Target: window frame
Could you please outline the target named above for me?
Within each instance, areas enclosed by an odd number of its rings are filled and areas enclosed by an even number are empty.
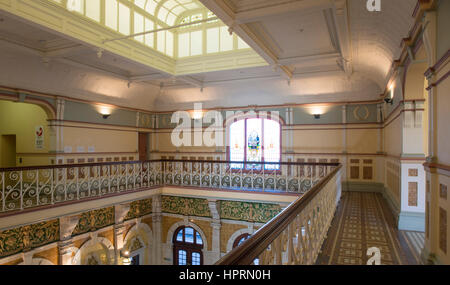
[[[279,139],[280,137],[279,147],[280,157],[279,162],[283,162],[282,143],[283,142],[282,135],[282,128],[284,124],[280,116],[273,117],[271,113],[267,116],[262,116],[258,113],[253,115],[240,116],[238,115],[226,121],[226,140],[227,145],[226,150],[226,157],[228,162],[231,162],[231,154],[230,143],[231,135],[230,131],[231,125],[241,120],[245,120],[244,125],[244,145],[245,143],[244,152],[244,164],[242,168],[234,168],[230,170],[233,172],[240,172],[247,173],[257,171],[266,171],[280,173],[282,168],[280,163],[279,169],[275,170],[269,169],[265,169],[265,167],[261,167],[261,169],[251,168],[247,169],[247,164],[252,164],[247,162],[247,119],[262,119],[261,146],[261,152],[262,150],[261,161],[263,166],[265,162],[264,157],[265,146],[264,137],[264,121],[265,119],[273,121],[279,124]]]
[[[199,231],[194,228],[190,226],[181,226],[174,232],[173,237],[173,265],[179,265],[179,261],[178,250],[182,250],[186,251],[186,265],[192,265],[192,253],[200,253],[200,265],[204,265],[204,261],[203,252],[204,244],[205,242]],[[190,227],[194,232],[194,243],[190,243],[186,242],[185,229]],[[178,233],[183,230],[183,241],[178,241],[177,239]],[[197,232],[202,239],[202,244],[196,243],[197,237]]]

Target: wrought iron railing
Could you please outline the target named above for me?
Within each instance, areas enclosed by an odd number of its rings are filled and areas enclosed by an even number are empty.
[[[334,163],[292,163],[288,162],[272,163],[253,163],[226,161],[152,160],[150,161],[138,161],[48,166],[12,168],[0,168],[0,212],[7,212],[76,201],[120,194],[155,187],[168,186],[193,187],[255,191],[292,192],[301,194],[306,192],[340,164]],[[243,165],[240,169],[235,165]]]
[[[336,209],[337,203],[340,199],[340,187],[341,181],[340,170],[342,166],[338,166],[308,191],[261,228],[252,236],[219,260],[215,265],[248,265],[252,264],[265,265],[280,265],[284,264],[293,265],[306,265],[315,263],[328,230],[330,226]]]

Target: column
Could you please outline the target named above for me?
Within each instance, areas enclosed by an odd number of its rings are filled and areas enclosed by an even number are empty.
[[[121,260],[120,259],[120,253],[124,246],[124,244],[125,232],[126,228],[124,224],[124,220],[130,208],[130,204],[120,204],[122,205],[117,205],[114,207],[115,211],[115,215],[114,236],[114,264],[117,265],[122,264]]]
[[[152,246],[153,244],[152,254],[153,264],[163,264],[162,255],[162,245],[163,241],[161,240],[162,230],[162,224],[161,201],[161,195],[156,195],[158,196],[153,196],[152,201],[152,221],[153,237],[153,241]]]
[[[72,233],[79,221],[80,216],[76,215],[77,216],[65,216],[60,218],[60,240],[58,243],[58,250],[59,254],[58,263],[60,265],[72,265],[72,260],[73,244]]]
[[[220,247],[220,239],[221,221],[219,213],[219,208],[218,201],[215,199],[208,199],[208,203],[212,217],[211,225],[212,229],[212,243],[211,262],[213,263],[219,260],[221,256]]]

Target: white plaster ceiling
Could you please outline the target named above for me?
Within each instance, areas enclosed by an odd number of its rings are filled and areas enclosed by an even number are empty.
[[[400,43],[413,25],[412,12],[417,0],[382,0],[382,12],[367,12],[366,0],[200,0],[204,5],[229,25],[234,27],[234,31],[268,62],[268,66],[194,74],[178,78],[105,51],[100,59],[96,50],[91,47],[9,16],[0,10],[0,45],[0,85],[27,89],[151,110],[171,110],[179,108],[192,108],[194,102],[204,102],[205,107],[222,107],[292,103],[351,101],[376,100],[386,86],[392,61],[398,58],[401,51]]]
[[[412,16],[417,0],[408,0],[382,1],[381,12],[368,12],[366,8],[366,1],[354,0],[349,0],[349,12],[353,60],[354,68],[372,78],[379,84],[380,88],[384,88],[388,80],[387,76],[393,61],[399,58],[401,51],[400,43],[402,39],[407,37],[409,31],[414,23],[414,19]]]

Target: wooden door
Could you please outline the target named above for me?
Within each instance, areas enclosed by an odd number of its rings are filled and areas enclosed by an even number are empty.
[[[146,133],[139,133],[139,160],[141,161],[148,160],[148,134]]]

